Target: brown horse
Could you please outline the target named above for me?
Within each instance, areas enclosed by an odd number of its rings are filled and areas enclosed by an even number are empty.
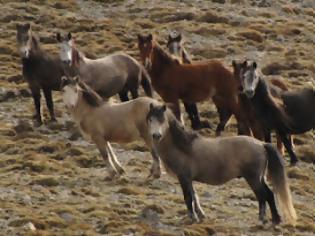
[[[139,84],[141,84],[147,96],[152,97],[151,80],[145,68],[136,60],[130,56],[124,53],[116,53],[100,58],[94,60],[87,57],[75,47],[75,43],[70,32],[65,36],[63,38],[59,32],[56,36],[60,49],[60,58],[65,62],[70,64],[72,68],[76,69],[84,81],[95,90],[98,94],[104,98],[108,98],[118,93],[120,97],[121,101],[129,101],[128,92],[130,92],[133,99],[138,98],[138,92]]]
[[[280,207],[289,223],[294,225],[296,220],[296,213],[292,203],[291,195],[282,158],[280,154],[271,144],[267,144],[248,136],[239,136],[219,138],[206,138],[193,131],[187,131],[163,105],[151,104],[147,117],[149,132],[153,140],[153,145],[157,151],[167,170],[177,177],[183,192],[185,203],[188,210],[189,217],[196,221],[205,217],[203,212],[199,203],[198,197],[193,187],[193,181],[201,182],[212,185],[221,185],[235,178],[243,177],[247,182],[255,194],[259,204],[259,219],[264,223],[266,220],[266,201],[269,205],[273,223],[277,224],[281,222],[275,203],[274,195],[265,182],[264,177],[267,170],[271,177],[271,181],[277,198],[278,198]]]
[[[246,115],[248,119],[251,130],[254,137],[260,140],[264,140],[264,130],[260,121],[256,116],[253,105],[252,104],[245,94],[241,93],[239,95],[242,102],[242,109],[243,111]],[[272,95],[273,96],[277,98],[281,97],[282,92],[287,91],[288,91],[288,88],[285,83],[278,79],[270,79],[270,91]],[[235,79],[239,81],[240,87],[241,90],[242,88],[240,75],[241,77],[241,70],[243,62],[233,60],[232,63],[234,74]],[[284,147],[280,137],[278,133],[276,133],[277,143],[277,147],[279,151],[280,151],[283,156],[284,153]],[[290,134],[290,139],[293,145],[293,138]]]
[[[185,49],[182,45],[182,36],[179,32],[174,31],[169,34],[167,43],[167,47],[170,53],[180,59],[183,63],[190,64],[191,64],[191,61]],[[192,128],[194,129],[209,128],[210,126],[208,122],[204,121],[201,122],[200,119],[198,109],[196,103],[191,103],[183,102],[185,109],[188,114],[189,118],[190,119]]]
[[[290,161],[292,165],[296,164],[298,160],[293,150],[292,145],[288,136],[290,134],[300,134],[315,129],[315,92],[314,88],[309,88],[293,91],[285,91],[281,93],[280,99],[276,99],[272,96],[269,84],[266,80],[263,79],[257,67],[257,63],[254,61],[252,62],[244,61],[241,68],[241,73],[240,75],[243,91],[252,104],[257,117],[263,125],[266,143],[271,141],[271,131],[274,130],[278,133],[284,145],[290,156]]]
[[[34,102],[36,112],[34,116],[36,120],[35,125],[40,125],[42,124],[40,100],[41,96],[41,91],[42,89],[46,100],[47,106],[50,114],[51,120],[55,120],[54,110],[52,96],[52,90],[59,90],[60,86],[60,81],[62,76],[67,74],[69,67],[65,64],[57,57],[53,57],[49,55],[44,51],[40,47],[39,41],[32,32],[30,24],[20,25],[19,23],[16,28],[17,30],[17,41],[22,60],[23,71],[23,75],[27,82],[31,91]]]
[[[234,114],[237,120],[240,134],[249,134],[249,130],[245,123],[246,117],[241,113],[238,95],[238,87],[237,82],[234,78],[233,73],[229,70],[220,62],[216,60],[211,60],[192,63],[194,64],[181,64],[178,59],[175,59],[164,50],[161,47],[153,38],[152,33],[148,36],[144,36],[138,35],[138,45],[142,62],[144,63],[150,74],[153,86],[166,103],[173,103],[172,109],[177,119],[180,119],[180,113],[179,100],[189,103],[196,103],[207,99],[212,98],[218,110],[220,118],[220,122],[216,130],[216,134],[219,135],[230,116]]]

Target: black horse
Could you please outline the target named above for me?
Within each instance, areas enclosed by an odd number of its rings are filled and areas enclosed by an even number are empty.
[[[290,156],[290,161],[293,166],[298,160],[292,148],[292,144],[288,136],[290,134],[301,134],[310,130],[315,129],[315,91],[311,88],[307,88],[295,91],[283,91],[281,94],[280,99],[275,99],[271,94],[267,81],[260,77],[257,71],[257,62],[252,62],[244,61],[241,70],[241,80],[243,91],[253,104],[254,110],[258,118],[262,122],[265,136],[265,142],[271,142],[271,130],[277,131],[284,145]]]
[[[32,33],[30,24],[19,25],[18,23],[17,28],[17,41],[22,60],[23,70],[23,75],[26,80],[27,81],[33,97],[36,112],[34,116],[36,120],[36,125],[38,126],[42,124],[40,105],[41,91],[42,89],[46,100],[47,107],[49,111],[52,122],[56,120],[54,110],[52,96],[52,90],[60,90],[61,77],[68,74],[69,67],[58,58],[60,57],[52,57],[42,50],[39,44],[38,40]]]

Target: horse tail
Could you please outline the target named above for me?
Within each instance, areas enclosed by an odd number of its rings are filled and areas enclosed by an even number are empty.
[[[141,84],[143,88],[146,95],[150,97],[153,97],[152,92],[152,88],[151,79],[148,73],[144,67],[142,68],[141,69]]]
[[[287,178],[284,165],[283,159],[278,151],[270,144],[263,144],[267,154],[268,166],[268,171],[271,178],[271,181],[274,188],[274,191],[278,200],[279,206],[283,213],[285,218],[287,219],[290,224],[295,225],[297,218],[296,212],[293,205],[291,195]]]

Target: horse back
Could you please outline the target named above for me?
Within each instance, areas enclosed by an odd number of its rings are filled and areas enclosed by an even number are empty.
[[[48,88],[54,90],[59,90],[60,88],[61,77],[67,74],[67,70],[65,66],[59,58],[42,54],[44,55],[37,55],[28,59],[22,59],[23,69],[23,75],[29,84],[36,87],[43,88]]]
[[[306,88],[301,90],[295,91],[290,91],[283,93],[282,97],[285,107],[287,113],[292,119],[296,127],[296,129],[305,131],[309,129],[315,128],[315,93],[313,89],[309,88]]]

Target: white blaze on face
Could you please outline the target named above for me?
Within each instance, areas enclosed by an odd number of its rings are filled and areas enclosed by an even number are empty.
[[[71,62],[72,58],[72,45],[71,41],[67,41],[69,42],[63,42],[59,44],[60,52],[59,51],[60,57],[60,59],[63,61],[67,61]]]
[[[180,52],[178,42],[173,42],[172,44],[172,48],[171,49],[172,53],[176,56],[180,56]]]
[[[65,86],[63,89],[63,101],[67,108],[74,108],[76,106],[78,99],[78,92],[77,88],[70,86]]]
[[[28,43],[27,44],[20,46],[20,52],[23,58],[29,58],[30,54],[30,47]]]

